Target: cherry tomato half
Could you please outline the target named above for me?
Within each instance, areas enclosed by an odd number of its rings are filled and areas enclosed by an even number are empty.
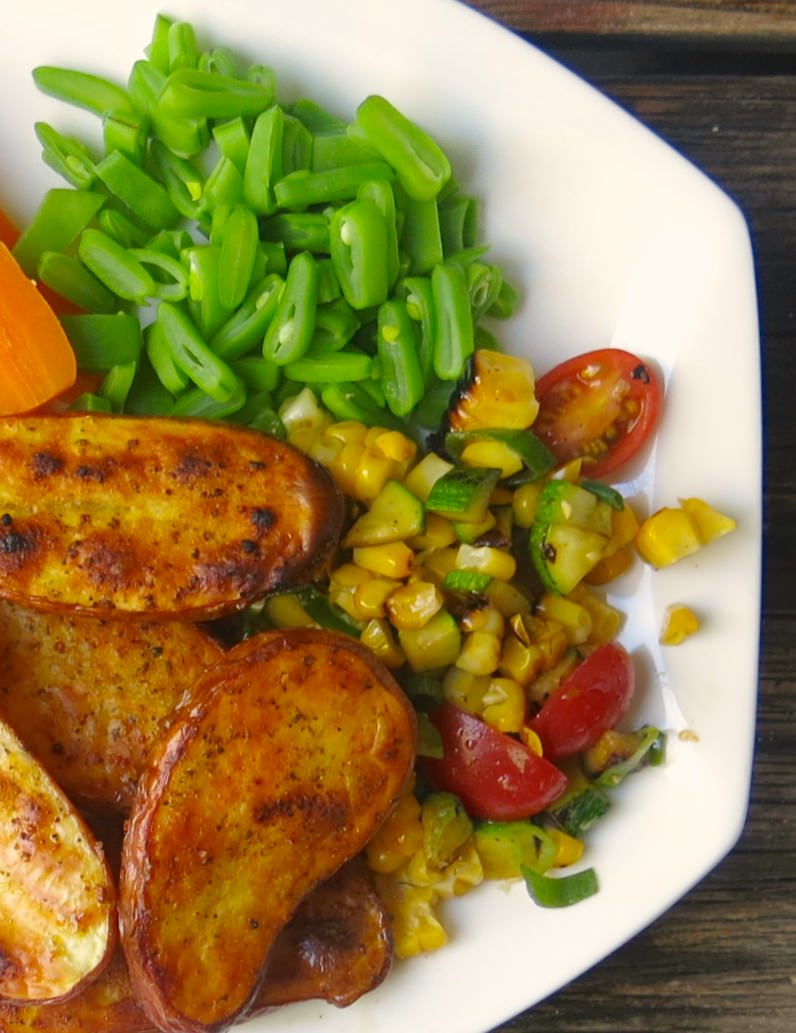
[[[615,470],[634,456],[651,435],[659,418],[663,394],[660,380],[651,368],[635,355],[620,349],[607,348],[594,351],[569,359],[539,378],[536,387],[540,408],[532,429],[560,462],[582,456],[584,475],[599,477]]]
[[[559,769],[515,739],[491,727],[479,718],[448,703],[444,703],[429,716],[441,735],[444,753],[441,759],[422,758],[422,770],[437,788],[457,794],[471,816],[494,820],[518,820],[540,812],[561,795],[567,784],[566,776]]]
[[[592,746],[602,733],[616,726],[626,711],[634,692],[635,674],[632,659],[625,649],[617,643],[611,642],[598,647],[570,673],[548,699],[529,725],[541,739],[544,756],[551,760],[557,760],[576,754]]]

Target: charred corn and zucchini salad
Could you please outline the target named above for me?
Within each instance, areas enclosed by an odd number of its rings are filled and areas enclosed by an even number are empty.
[[[273,943],[302,899],[355,855],[365,861],[391,919],[395,953],[403,958],[441,947],[448,939],[437,905],[489,879],[522,879],[540,906],[566,906],[597,892],[597,877],[588,864],[588,829],[610,809],[613,790],[626,776],[665,757],[665,729],[624,724],[635,686],[633,659],[620,643],[624,615],[606,600],[605,587],[638,562],[665,568],[733,530],[734,521],[700,498],[684,498],[646,516],[610,483],[650,444],[663,402],[662,380],[649,362],[610,347],[567,359],[538,379],[531,360],[502,352],[498,329],[520,300],[478,237],[477,201],[462,190],[436,140],[383,97],[367,96],[348,122],[308,99],[282,102],[273,70],[199,41],[192,25],[162,15],[124,87],[86,72],[47,66],[33,71],[41,91],[98,115],[103,137],[93,147],[38,122],[44,160],[67,182],[49,191],[24,233],[0,222],[0,349],[9,373],[0,388],[0,597],[0,659],[40,709],[10,705],[2,713],[36,752],[58,754],[45,790],[59,807],[100,806],[126,816],[117,902],[125,964],[102,977],[116,940],[111,931],[60,991],[42,991],[20,952],[0,995],[23,1003],[64,998],[97,977],[115,981],[104,999],[139,1009],[160,1029],[224,1029],[251,1009]],[[347,1003],[385,976],[382,948],[355,987],[328,989],[313,972],[299,994]],[[677,645],[699,629],[700,616],[679,599],[661,617],[660,643]],[[130,683],[128,702],[92,704],[114,654]],[[62,919],[32,892],[14,931],[21,943],[33,910],[38,933]],[[203,793],[229,808],[217,823],[203,808]],[[73,689],[68,704],[47,681],[48,670]],[[280,879],[280,905],[269,906],[267,886]],[[115,908],[116,883],[107,873],[104,898]],[[176,855],[185,863],[179,890],[172,869]],[[183,926],[196,938],[188,958]]]

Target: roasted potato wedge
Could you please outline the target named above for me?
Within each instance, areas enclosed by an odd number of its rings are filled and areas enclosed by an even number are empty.
[[[221,646],[201,627],[187,622],[119,622],[31,610],[0,599],[0,712],[73,800],[88,806],[129,810],[136,784],[152,745],[182,696],[224,654]]]
[[[388,917],[369,876],[361,865],[353,861],[308,896],[275,942],[269,972],[247,1017],[276,1007],[305,1000],[320,999],[339,1006],[349,1005],[381,982],[389,970],[393,956]],[[0,1003],[0,1028],[5,1033],[151,1033],[153,1026],[135,1000],[123,955],[119,950],[101,977],[65,1003],[17,1006]]]
[[[0,997],[18,1001],[38,1001],[64,998],[78,990],[88,980],[98,975],[111,957],[117,936],[114,884],[103,853],[89,829],[58,786],[6,722],[0,720]]]
[[[394,680],[369,651],[347,636],[311,629],[262,633],[236,646],[205,678],[154,750],[139,786],[124,839],[120,883],[120,930],[134,990],[150,1020],[162,1030],[199,1033],[226,1029],[254,1003],[274,941],[304,897],[363,848],[405,787],[412,771],[415,741],[415,713]]]
[[[273,590],[311,578],[337,544],[344,515],[343,499],[326,471],[289,445],[256,431],[213,422],[73,413],[58,416],[0,418],[0,595],[24,605],[108,616],[203,619],[234,611]]]

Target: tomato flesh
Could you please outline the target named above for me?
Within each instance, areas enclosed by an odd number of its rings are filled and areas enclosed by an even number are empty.
[[[625,649],[617,643],[611,641],[596,648],[583,662],[578,665],[551,695],[529,725],[541,739],[544,756],[551,760],[559,760],[586,750],[595,743],[602,733],[615,727],[627,710],[634,691],[635,677],[632,659]]]
[[[444,754],[441,759],[420,758],[422,771],[438,788],[456,794],[472,817],[501,821],[518,820],[540,812],[561,795],[567,785],[566,776],[554,765],[512,737],[491,727],[478,717],[445,702],[429,716],[440,733]]]
[[[565,361],[538,379],[536,390],[540,408],[533,429],[561,463],[580,456],[583,460],[583,473],[589,476],[600,477],[617,469],[634,456],[650,437],[658,421],[663,395],[660,380],[651,368],[635,355],[624,350],[607,348],[592,351]]]

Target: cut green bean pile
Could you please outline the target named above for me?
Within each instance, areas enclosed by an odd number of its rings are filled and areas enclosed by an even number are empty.
[[[45,160],[70,186],[49,191],[14,251],[22,268],[83,310],[63,320],[81,369],[105,376],[95,393],[80,396],[73,406],[108,411],[228,419],[281,434],[280,408],[307,385],[335,418],[406,428],[436,425],[475,347],[496,345],[483,317],[507,318],[518,297],[477,239],[477,200],[459,190],[446,155],[430,135],[381,96],[367,96],[347,123],[308,99],[282,104],[274,71],[263,64],[246,67],[226,47],[201,48],[192,24],[159,15],[144,57],[134,63],[125,88],[85,71],[39,66],[32,74],[42,92],[92,112],[103,124],[99,151],[43,122],[35,125]]]

